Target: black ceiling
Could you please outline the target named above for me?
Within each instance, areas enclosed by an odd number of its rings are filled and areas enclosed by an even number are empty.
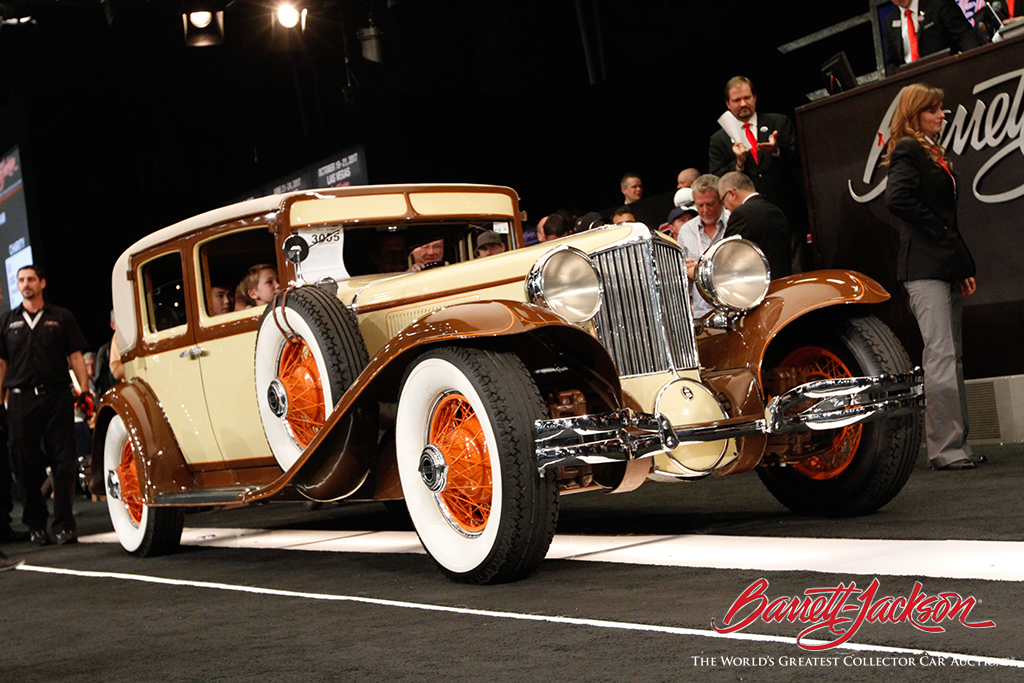
[[[802,94],[821,87],[819,65],[838,50],[848,51],[858,75],[875,69],[868,24],[820,44],[782,56],[777,46],[867,11],[868,0],[836,3],[753,0],[546,0],[334,0],[312,5],[302,49],[278,50],[271,29],[271,2],[234,1],[226,6],[224,46],[186,49],[182,41],[181,3],[158,0],[39,0],[19,5],[33,15],[36,25],[0,26],[0,149],[21,145],[36,254],[49,269],[52,294],[79,314],[91,342],[102,343],[112,261],[135,239],[164,225],[213,207],[353,144],[365,144],[371,182],[488,182],[513,186],[533,218],[567,204],[585,210],[611,207],[620,197],[616,180],[628,169],[642,174],[648,194],[673,190],[675,172],[686,166],[706,167],[707,140],[722,109],[722,84],[742,72],[759,83],[760,109],[788,113],[806,101]],[[371,17],[383,34],[384,65],[363,61],[356,34]]]

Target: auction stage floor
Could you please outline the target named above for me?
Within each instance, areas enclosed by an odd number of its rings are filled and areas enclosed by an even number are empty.
[[[126,555],[112,537],[104,503],[79,503],[82,544],[61,547],[5,546],[4,553],[26,559],[19,570],[1,573],[0,681],[434,681],[667,680],[1019,681],[1024,675],[1024,447],[980,448],[991,460],[973,472],[930,472],[922,458],[902,494],[875,515],[845,520],[798,518],[773,500],[754,474],[685,484],[646,484],[633,494],[564,496],[556,540],[538,572],[520,583],[486,587],[456,585],[441,577],[421,548],[408,520],[376,504],[330,505],[314,511],[299,505],[264,505],[188,516],[180,553],[142,560]],[[965,601],[959,617],[924,619],[917,627],[897,616],[900,598],[934,606]],[[847,623],[829,632],[825,601],[814,611],[809,604],[814,596],[845,597]],[[803,600],[804,611],[744,621],[763,598],[763,602]],[[744,593],[750,598],[735,615],[728,612]]]

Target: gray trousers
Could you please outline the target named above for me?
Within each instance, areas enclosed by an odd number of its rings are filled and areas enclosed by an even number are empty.
[[[917,321],[924,341],[923,364],[925,372],[926,416],[926,436],[928,456],[934,467],[942,467],[956,461],[971,458],[971,448],[966,442],[969,430],[962,360],[962,299],[959,282],[948,282],[940,280],[912,280],[904,283],[913,313]]]

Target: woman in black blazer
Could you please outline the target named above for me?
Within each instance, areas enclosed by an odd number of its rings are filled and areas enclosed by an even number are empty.
[[[971,296],[976,289],[974,260],[958,229],[956,210],[958,190],[956,177],[939,144],[944,119],[942,90],[919,82],[905,88],[893,116],[885,162],[889,167],[886,191],[886,205],[899,232],[900,242],[897,264],[897,278],[907,290],[911,308],[920,328],[924,342],[923,363],[925,371],[926,413],[926,434],[930,466],[934,469],[959,470],[976,468],[976,462],[966,441],[968,429],[963,377],[961,336],[962,296]]]

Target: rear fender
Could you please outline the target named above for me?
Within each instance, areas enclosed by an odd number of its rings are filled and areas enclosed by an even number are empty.
[[[123,421],[135,452],[137,473],[143,499],[148,504],[153,504],[159,494],[179,492],[196,488],[196,482],[189,470],[171,429],[151,388],[142,380],[134,379],[128,382],[119,383],[103,394],[98,407],[98,416],[93,438],[93,463],[100,463],[101,477],[104,458],[104,444],[109,423],[115,415],[120,416]]]
[[[846,304],[876,304],[888,300],[891,296],[882,286],[868,276],[853,271],[839,270],[826,270],[804,273],[772,281],[767,296],[761,305],[743,317],[733,330],[725,332],[713,331],[697,339],[702,367],[715,370],[749,367],[763,386],[760,370],[767,349],[771,342],[785,327],[808,313],[828,307]]]

